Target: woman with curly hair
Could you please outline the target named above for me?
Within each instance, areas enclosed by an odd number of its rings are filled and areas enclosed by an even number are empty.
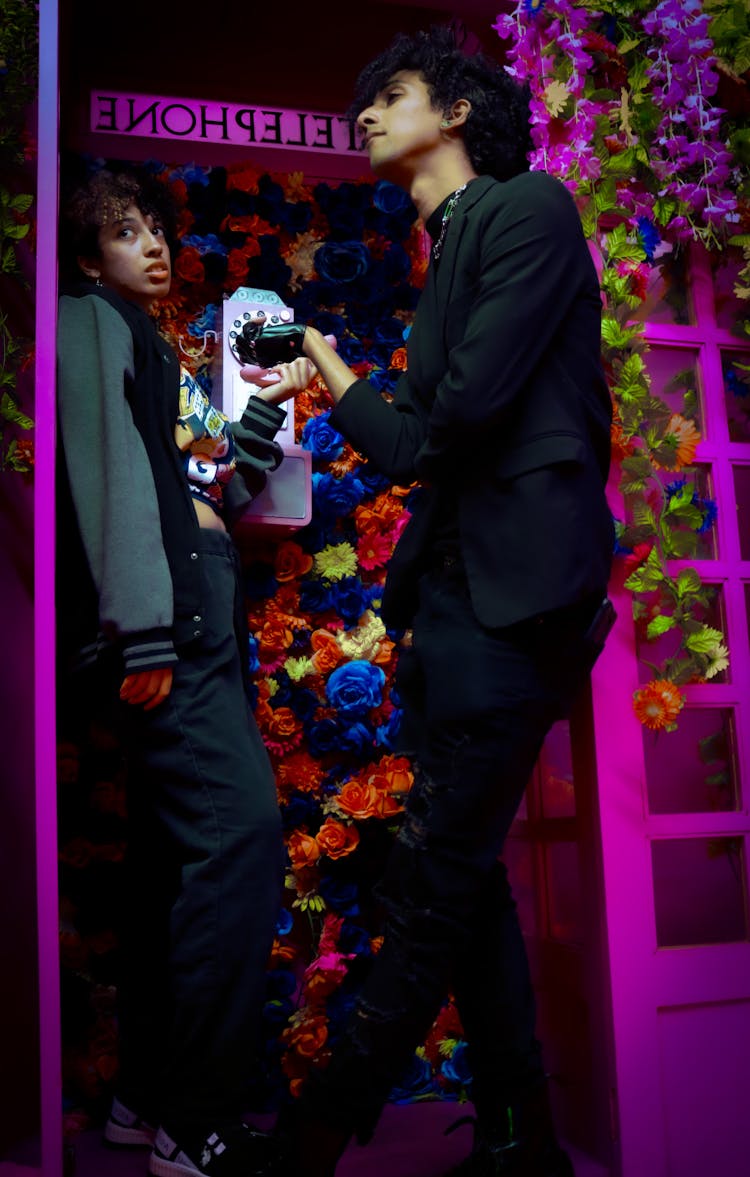
[[[265,968],[281,903],[283,847],[272,771],[247,696],[247,644],[238,557],[225,522],[259,492],[283,455],[274,438],[285,417],[279,403],[308,383],[313,366],[302,358],[279,371],[275,385],[250,398],[240,423],[226,421],[158,333],[149,312],[170,291],[172,211],[165,186],[134,174],[100,171],[72,192],[64,207],[61,229],[62,290],[58,327],[58,399],[60,454],[58,597],[60,727],[84,725],[111,700],[127,758],[128,845],[121,975],[118,991],[120,1063],[116,1095],[104,1133],[109,1144],[151,1148],[148,1171],[158,1177],[197,1173],[220,1177],[247,1177],[265,1168],[272,1151],[269,1139],[241,1122],[265,991]]]

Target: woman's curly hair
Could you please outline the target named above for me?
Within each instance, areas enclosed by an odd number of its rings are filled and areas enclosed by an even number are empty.
[[[463,97],[471,102],[471,111],[463,129],[465,146],[476,173],[490,175],[502,181],[528,170],[528,155],[532,147],[529,122],[529,86],[519,84],[500,66],[482,53],[467,55],[458,47],[453,30],[445,25],[411,35],[399,34],[388,48],[363,69],[357,80],[354,99],[348,111],[348,118],[354,121],[397,72],[404,70],[420,73],[428,88],[434,108],[448,114],[454,102]]]
[[[68,280],[80,279],[81,275],[77,259],[81,257],[99,257],[99,231],[110,222],[121,219],[129,206],[134,204],[144,217],[150,216],[161,225],[171,251],[174,245],[176,228],[176,208],[170,192],[165,185],[150,175],[131,170],[119,172],[99,170],[73,186],[67,195],[63,196],[60,220],[59,253],[61,274]]]

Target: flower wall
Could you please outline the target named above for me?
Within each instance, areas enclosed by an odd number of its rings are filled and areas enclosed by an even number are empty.
[[[619,0],[593,8],[566,0],[525,0],[495,23],[512,72],[532,85],[533,165],[558,174],[574,193],[602,276],[603,350],[615,407],[613,446],[623,504],[617,537],[638,624],[659,649],[651,681],[635,694],[634,707],[647,727],[674,726],[683,704],[682,683],[710,678],[727,664],[722,633],[705,619],[711,593],[692,568],[672,577],[668,561],[695,557],[717,511],[691,469],[700,435],[693,415],[695,390],[683,379],[679,410],[652,394],[643,329],[644,303],[658,271],[668,284],[692,239],[737,255],[737,295],[747,299],[750,262],[747,195],[740,166],[748,141],[745,126],[724,116],[716,101],[719,72],[710,27],[720,31],[739,88],[744,7],[730,3],[665,0],[656,5]],[[297,439],[313,457],[313,519],[307,527],[280,543],[259,539],[243,553],[257,719],[276,771],[288,853],[287,898],[270,962],[263,1072],[254,1095],[255,1106],[273,1106],[300,1087],[311,1068],[324,1066],[379,943],[379,913],[372,893],[411,783],[409,764],[394,753],[399,707],[393,677],[399,633],[387,633],[378,612],[387,561],[407,520],[411,493],[394,489],[330,427],[326,392],[315,382],[296,402]],[[301,173],[270,175],[248,166],[208,167],[148,165],[171,187],[180,207],[180,243],[172,295],[160,310],[160,327],[207,389],[217,382],[221,301],[241,285],[273,289],[295,308],[296,318],[337,336],[342,358],[388,396],[405,361],[404,344],[426,269],[424,239],[409,198],[387,182],[308,184]],[[87,747],[61,746],[60,789],[66,1083],[72,1107],[102,1110],[116,1067],[113,1010],[118,951],[110,926],[124,844],[124,793],[121,755],[104,725],[95,723]],[[470,1082],[458,1015],[449,1003],[392,1097],[406,1099],[462,1096]],[[748,370],[739,363],[731,371],[741,412],[750,413]]]

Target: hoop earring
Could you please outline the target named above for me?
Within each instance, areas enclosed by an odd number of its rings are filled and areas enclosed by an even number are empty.
[[[103,284],[100,277],[98,276],[97,275],[95,282],[96,287],[101,287],[104,285]]]

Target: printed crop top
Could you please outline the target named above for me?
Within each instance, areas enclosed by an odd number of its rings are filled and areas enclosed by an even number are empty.
[[[209,398],[192,375],[181,367],[179,395],[179,415],[175,428],[175,442],[184,455],[184,466],[190,492],[196,498],[212,507],[217,513],[221,513],[223,505],[223,489],[233,475],[236,465],[235,443],[228,418],[213,406]]]

